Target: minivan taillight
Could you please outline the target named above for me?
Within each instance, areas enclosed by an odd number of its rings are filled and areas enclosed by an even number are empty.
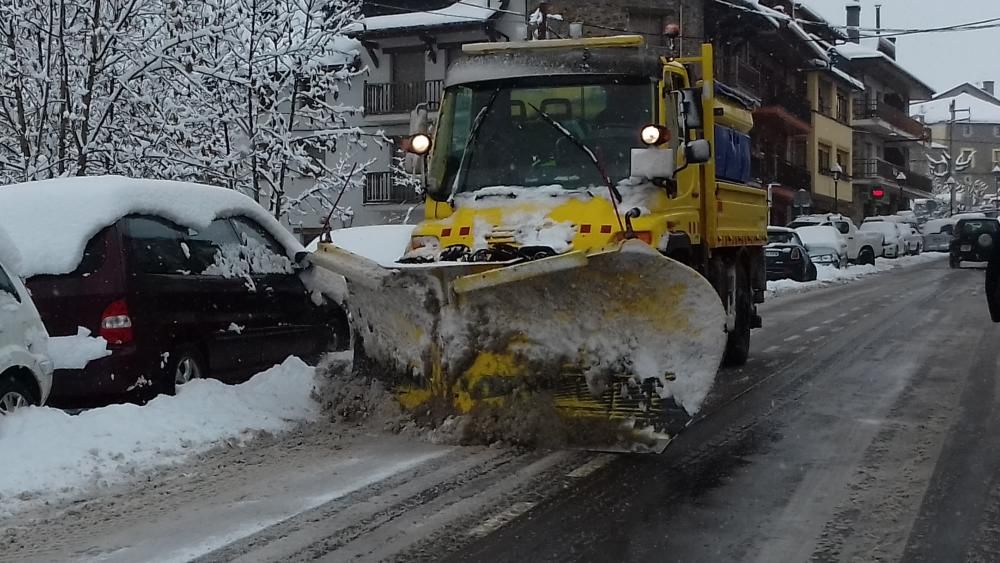
[[[119,345],[131,343],[133,339],[132,321],[128,313],[127,303],[125,299],[121,299],[115,301],[108,305],[102,314],[100,325],[100,334],[110,345]]]

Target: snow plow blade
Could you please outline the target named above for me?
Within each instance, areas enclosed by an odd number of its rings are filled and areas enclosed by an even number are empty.
[[[436,422],[455,414],[469,414],[473,427],[485,440],[504,439],[503,428],[522,427],[527,419],[556,443],[599,450],[660,452],[700,409],[714,381],[725,348],[725,312],[716,290],[697,272],[664,256],[641,241],[632,240],[592,253],[577,251],[532,261],[511,264],[439,263],[387,267],[332,245],[322,245],[312,258],[316,264],[346,276],[350,290],[349,302],[360,364],[390,379],[403,406]]]

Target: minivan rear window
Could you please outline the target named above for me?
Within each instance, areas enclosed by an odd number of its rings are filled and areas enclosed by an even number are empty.
[[[132,263],[137,271],[143,273],[162,274],[191,273],[191,262],[188,257],[190,251],[183,242],[188,233],[186,229],[164,219],[148,216],[130,216],[126,220]]]

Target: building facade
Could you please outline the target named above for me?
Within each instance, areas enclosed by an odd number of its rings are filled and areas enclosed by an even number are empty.
[[[931,101],[915,105],[911,108],[913,117],[929,126],[934,143],[914,163],[914,167],[926,165],[937,194],[949,207],[953,207],[948,179],[953,177],[958,210],[975,207],[987,203],[996,206],[1000,177],[1000,100],[995,95],[994,82],[986,81],[980,87],[966,82],[934,97]]]

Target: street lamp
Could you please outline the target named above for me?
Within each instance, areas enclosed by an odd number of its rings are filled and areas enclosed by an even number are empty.
[[[995,163],[995,164],[992,170],[995,180],[995,190],[994,205],[995,211],[1000,210],[1000,163]]]
[[[897,211],[901,211],[904,197],[903,187],[903,183],[907,180],[907,176],[901,171],[897,171],[896,175],[895,177],[899,186],[899,201],[897,204]]]
[[[957,184],[956,180],[953,176],[949,176],[946,181],[945,184],[949,191],[950,196],[949,215],[954,215],[955,192],[955,188]]]
[[[832,173],[835,185],[835,192],[834,213],[839,213],[839,181],[843,173],[843,169],[839,162],[835,162],[831,168],[831,173]]]

